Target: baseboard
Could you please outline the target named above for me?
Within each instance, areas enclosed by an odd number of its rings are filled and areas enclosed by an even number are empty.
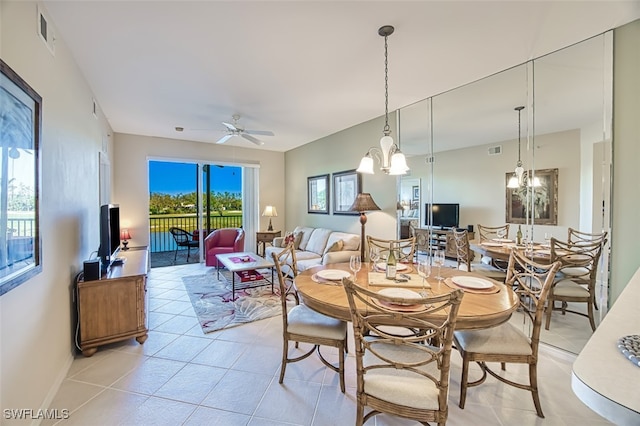
[[[40,409],[44,410],[50,407],[51,404],[58,392],[62,384],[66,377],[74,359],[73,350],[76,348],[73,348],[69,354],[64,364],[64,367],[61,369],[59,374],[54,381],[54,382],[41,405]],[[39,426],[43,419],[34,419],[31,423],[32,426]]]

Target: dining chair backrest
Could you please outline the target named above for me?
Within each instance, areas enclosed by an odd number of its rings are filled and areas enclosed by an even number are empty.
[[[594,242],[602,242],[604,246],[606,242],[608,232],[604,231],[601,233],[590,233],[582,232],[572,228],[568,228],[568,237],[567,242],[571,245],[575,245],[588,244]]]
[[[297,275],[297,264],[294,245],[291,241],[285,249],[278,253],[273,252],[272,256],[278,278],[279,290],[283,313],[283,322],[284,330],[287,330],[287,296],[291,295],[295,298],[296,304],[299,304],[299,298],[294,286],[294,280]]]
[[[193,241],[193,237],[191,233],[183,229],[175,227],[170,227],[169,231],[173,237],[177,245],[182,246],[186,245]]]
[[[594,288],[597,275],[597,269],[602,250],[607,241],[606,239],[600,240],[596,239],[590,242],[582,240],[579,244],[560,241],[552,237],[550,243],[551,261],[558,261],[561,263],[560,272],[571,277],[572,279],[589,285],[591,292]]]
[[[358,418],[355,424],[362,424],[363,406],[369,406],[372,410],[363,421],[380,412],[411,418],[423,422],[433,421],[443,425],[446,421],[451,349],[458,311],[464,293],[459,289],[449,293],[413,299],[380,294],[361,287],[345,277],[342,282],[347,296],[354,333],[356,356]],[[400,304],[425,307],[416,312],[398,311],[392,307]],[[394,326],[402,326],[415,332],[400,334],[393,333]]]
[[[367,236],[367,243],[370,255],[374,250],[378,253],[381,259],[387,257],[392,247],[395,251],[396,261],[403,263],[413,263],[415,252],[416,240],[415,236],[403,239],[388,240]]]
[[[464,269],[469,272],[471,271],[471,263],[473,256],[469,243],[467,230],[459,230],[455,229],[452,231],[453,235],[456,249],[457,261],[457,267],[459,270],[461,265],[463,265],[467,268]]]
[[[505,232],[504,238],[508,238],[510,224],[492,227],[478,224],[476,225],[478,232],[480,242],[495,239],[493,238],[498,238],[498,232],[502,230]]]
[[[520,251],[512,250],[510,255],[505,284],[514,290],[518,296],[521,310],[524,314],[528,316],[532,323],[530,331],[530,337],[533,357],[535,357],[537,353],[539,342],[540,331],[544,313],[545,304],[556,273],[560,267],[561,263],[557,260],[547,264],[537,263]]]

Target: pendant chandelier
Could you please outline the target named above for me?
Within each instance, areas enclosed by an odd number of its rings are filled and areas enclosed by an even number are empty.
[[[361,160],[359,167],[356,171],[359,173],[374,174],[373,163],[373,157],[375,156],[381,164],[380,169],[385,173],[391,175],[404,175],[410,170],[406,163],[406,159],[390,135],[391,131],[388,122],[388,46],[387,42],[388,36],[394,32],[394,26],[386,25],[378,29],[378,34],[384,37],[385,41],[385,125],[383,129],[383,136],[380,140],[380,148],[374,147],[369,148],[366,154]]]
[[[526,107],[522,106],[519,106],[514,108],[518,113],[518,161],[513,175],[510,179],[507,185],[508,188],[516,189],[521,187],[524,185],[528,187],[538,187],[542,185],[539,178],[534,176],[531,180],[528,172],[526,172],[522,166],[521,155],[521,111]]]

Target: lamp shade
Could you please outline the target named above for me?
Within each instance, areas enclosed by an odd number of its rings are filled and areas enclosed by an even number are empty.
[[[353,211],[362,212],[368,211],[381,210],[380,208],[371,197],[370,193],[359,193],[356,198],[354,202],[349,209],[349,211]]]
[[[262,216],[271,217],[277,217],[277,211],[275,207],[273,206],[266,206],[262,214]]]
[[[130,240],[132,238],[128,229],[122,229],[120,233],[120,239],[124,241],[126,240]]]

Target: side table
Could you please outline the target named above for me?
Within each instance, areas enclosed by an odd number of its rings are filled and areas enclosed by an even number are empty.
[[[281,231],[256,231],[256,253],[262,257],[266,256],[265,255],[265,248],[267,243],[271,244],[276,237],[281,237]],[[262,246],[262,251],[260,251],[260,246]]]

